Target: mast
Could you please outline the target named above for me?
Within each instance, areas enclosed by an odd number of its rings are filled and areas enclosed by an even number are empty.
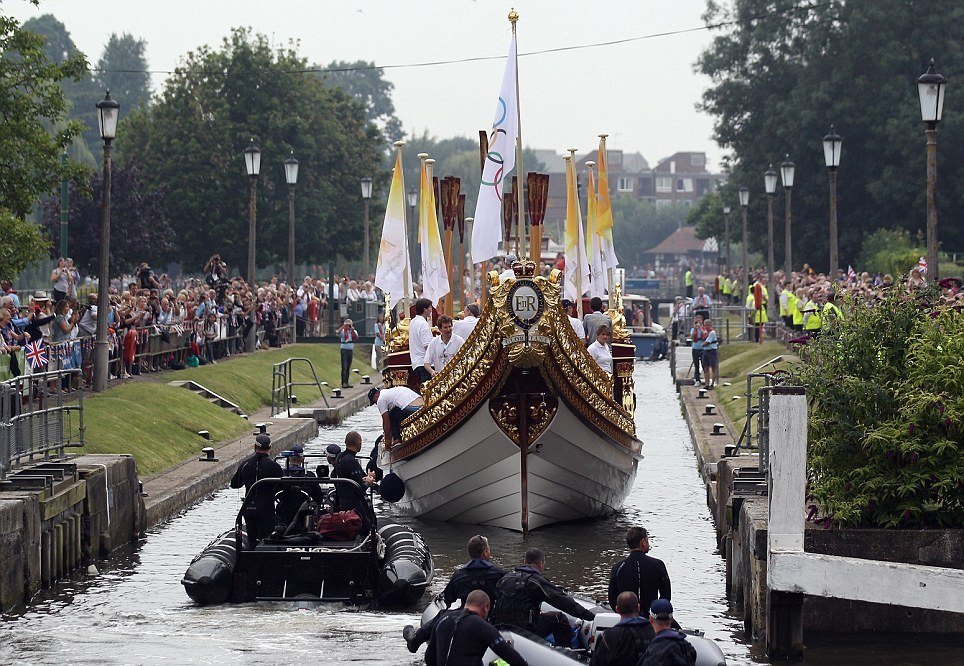
[[[410,296],[412,292],[411,273],[411,257],[409,244],[408,225],[407,215],[403,215],[403,224],[405,244],[405,262],[403,274],[404,296],[402,301],[404,317],[398,317],[398,322],[407,317],[410,311]],[[400,157],[406,141],[399,140],[394,142]],[[402,194],[404,197],[405,192],[404,187],[404,173],[401,174],[403,189]],[[398,162],[403,162],[400,158]]]
[[[516,175],[524,173],[523,167],[521,117],[519,76],[518,67],[517,34],[516,25],[520,15],[513,8],[507,17],[512,25],[512,35],[516,38],[515,67],[516,108],[517,116],[516,159]],[[520,176],[517,181],[519,185],[516,189],[518,204],[517,234],[522,238],[523,246],[517,248],[520,259],[524,256],[528,257],[528,250],[525,246],[526,234],[524,230],[526,220],[523,192],[523,180]]]

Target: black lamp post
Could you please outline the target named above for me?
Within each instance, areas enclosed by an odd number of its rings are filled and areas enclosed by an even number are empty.
[[[724,223],[724,232],[725,254],[725,262],[726,272],[728,273],[731,268],[730,245],[729,218],[731,210],[729,205],[723,205]]]
[[[299,162],[294,158],[292,150],[290,157],[284,161],[285,177],[288,188],[289,227],[288,234],[288,262],[287,269],[289,286],[293,289],[297,289],[295,280],[295,187],[297,182]],[[292,342],[296,342],[297,324],[292,329],[291,337]]]
[[[937,159],[937,125],[942,117],[946,82],[946,78],[935,71],[933,58],[931,58],[928,69],[918,80],[918,87],[922,121],[925,123],[927,175],[927,240],[927,277],[937,279],[939,275],[938,266],[938,243],[936,197]]]
[[[749,197],[749,189],[745,186],[739,187],[739,201],[742,211],[742,261],[744,274],[740,282],[748,284],[750,276],[748,262],[748,231],[747,212]]]
[[[829,232],[829,246],[830,272],[831,280],[835,280],[839,264],[837,216],[837,195],[836,190],[837,170],[840,160],[842,137],[836,133],[832,124],[829,132],[822,140],[824,149],[825,163],[828,169],[830,205]]]
[[[785,189],[786,195],[785,230],[785,272],[788,277],[792,274],[792,232],[791,197],[794,180],[795,166],[787,154],[784,161],[780,166],[782,183]]]
[[[249,196],[249,228],[248,232],[249,238],[247,268],[246,278],[251,288],[255,288],[256,254],[256,195],[257,179],[260,171],[261,151],[255,144],[253,137],[248,147],[244,150],[245,166],[250,183]]]
[[[104,99],[96,104],[98,115],[100,135],[104,142],[102,205],[102,222],[100,240],[99,261],[98,310],[96,326],[95,351],[93,375],[94,391],[99,392],[106,390],[109,376],[109,350],[107,336],[108,313],[110,308],[109,291],[110,206],[111,200],[111,142],[115,138],[119,109],[119,103],[111,98],[108,90]]]
[[[361,190],[364,203],[364,268],[363,273],[366,281],[370,272],[370,227],[369,210],[370,200],[372,196],[372,178],[368,177],[361,178]]]
[[[771,164],[764,174],[765,189],[767,196],[768,213],[767,224],[767,234],[768,254],[767,273],[771,280],[771,288],[775,288],[772,279],[775,270],[774,245],[773,212],[774,214],[773,199],[776,188],[777,175]],[[773,301],[776,299],[769,299],[771,315],[773,311]]]

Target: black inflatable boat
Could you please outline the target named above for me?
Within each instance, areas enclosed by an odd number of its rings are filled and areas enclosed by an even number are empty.
[[[259,601],[339,601],[357,605],[368,604],[404,606],[413,604],[421,598],[434,576],[434,566],[430,551],[420,535],[407,526],[389,523],[379,526],[370,501],[360,510],[363,528],[350,538],[345,534],[318,532],[318,518],[331,508],[306,500],[287,529],[279,530],[255,544],[250,544],[242,525],[244,510],[239,511],[234,528],[217,537],[192,561],[181,582],[191,599],[202,605]],[[362,492],[357,483],[347,479],[291,477],[279,479],[261,479],[249,492],[276,492],[278,497],[287,490],[304,488],[306,483],[318,484],[326,498],[339,486],[345,492]]]

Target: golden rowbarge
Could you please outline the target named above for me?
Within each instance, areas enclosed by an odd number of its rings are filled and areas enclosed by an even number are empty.
[[[498,272],[489,273],[490,294],[476,327],[456,356],[434,377],[421,387],[426,405],[403,423],[403,442],[381,453],[381,464],[391,467],[405,483],[405,495],[394,506],[405,514],[436,520],[496,526],[525,532],[554,523],[607,515],[620,508],[635,478],[642,444],[635,436],[633,378],[634,348],[625,327],[618,287],[609,313],[613,321],[613,376],[607,375],[587,352],[560,306],[563,275],[556,269],[548,277],[536,276],[534,262],[522,261],[513,265],[514,278],[500,281]],[[401,323],[390,341],[384,374],[387,385],[405,385],[411,380],[406,321]]]

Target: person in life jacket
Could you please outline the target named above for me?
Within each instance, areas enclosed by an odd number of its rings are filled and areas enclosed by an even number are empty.
[[[694,275],[691,269],[688,265],[685,270],[684,278],[684,282],[686,291],[686,298],[693,298],[694,279]]]
[[[768,297],[768,293],[766,285],[766,277],[762,276],[755,282],[750,287],[745,304],[747,309],[752,312],[751,319],[753,326],[753,334],[755,342],[761,342],[761,325],[768,322],[767,309]]]
[[[779,298],[780,310],[780,315],[788,329],[792,327],[793,320],[791,307],[794,297],[789,281],[785,281],[780,284],[781,289]]]
[[[481,664],[486,651],[490,648],[499,658],[501,663],[507,663],[511,666],[528,666],[527,660],[512,647],[511,643],[504,638],[499,630],[486,621],[490,608],[490,599],[483,590],[474,590],[467,596],[464,608],[446,615],[438,621],[425,654],[425,663],[429,666],[459,666],[471,664]]]
[[[649,620],[655,632],[655,636],[650,642],[642,659],[638,662],[640,666],[695,666],[697,655],[695,648],[686,641],[686,636],[672,628],[673,618],[673,606],[669,600],[657,599],[652,603],[649,614]]]
[[[260,433],[255,439],[253,455],[243,461],[229,483],[231,488],[245,487],[246,494],[243,512],[248,542],[253,549],[260,539],[270,535],[275,526],[274,497],[277,488],[259,486],[253,494],[250,490],[258,480],[268,478],[280,478],[283,474],[282,467],[269,456],[271,445],[270,435]]]
[[[635,592],[627,591],[619,594],[614,610],[620,614],[620,622],[605,630],[597,640],[592,652],[590,666],[621,666],[626,665],[635,666],[640,656],[644,653],[656,633],[647,618],[639,617],[640,607],[639,600]]]
[[[595,618],[595,613],[581,605],[563,590],[549,581],[544,575],[545,565],[545,555],[539,548],[531,548],[526,551],[524,564],[507,573],[497,584],[497,595],[491,618],[493,625],[510,624],[547,637],[551,634],[555,644],[567,646],[571,643],[572,629],[564,613],[589,621]],[[543,601],[563,612],[539,612]]]
[[[837,296],[836,292],[831,290],[826,294],[826,302],[823,304],[822,309],[821,316],[823,324],[827,324],[831,321],[842,321],[844,317],[843,311],[836,305]]]
[[[804,329],[809,335],[814,336],[819,335],[822,328],[822,317],[821,312],[822,308],[820,291],[816,291],[811,297],[809,301],[803,309],[804,317]]]

